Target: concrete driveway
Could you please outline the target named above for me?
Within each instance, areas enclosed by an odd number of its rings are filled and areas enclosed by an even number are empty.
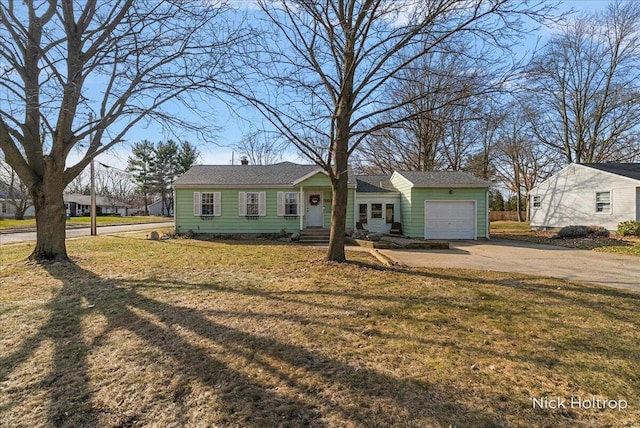
[[[594,283],[631,290],[640,291],[640,258],[539,244],[509,240],[492,239],[491,241],[451,241],[449,250],[378,250],[383,254],[395,261],[411,267],[444,268],[456,268],[521,273]]]

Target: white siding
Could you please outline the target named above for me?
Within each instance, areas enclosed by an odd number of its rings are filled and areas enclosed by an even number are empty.
[[[397,222],[401,223],[401,201],[400,194],[395,195],[391,195],[383,193],[369,193],[361,192],[356,195],[355,211],[356,215],[356,221],[358,221],[358,212],[360,204],[367,204],[367,224],[364,225],[367,230],[378,233],[389,233],[392,225],[391,219],[387,222],[386,214],[387,210],[387,205],[393,205],[394,215],[393,222]],[[382,209],[383,217],[376,223],[371,217],[371,203],[378,203],[382,204]]]
[[[0,203],[5,203],[6,205],[6,212],[2,213],[0,209],[0,218],[14,218],[15,216],[15,207],[5,200],[1,200]],[[25,218],[31,217],[35,217],[35,210],[33,206],[30,207],[26,209],[25,215],[24,213]]]
[[[540,208],[535,208],[531,203],[531,228],[558,228],[570,225],[599,225],[611,230],[616,230],[619,222],[638,218],[639,198],[638,181],[573,163],[547,180],[530,192],[530,203],[534,196],[540,196],[541,200]],[[611,213],[596,213],[596,192],[610,192],[611,200]]]

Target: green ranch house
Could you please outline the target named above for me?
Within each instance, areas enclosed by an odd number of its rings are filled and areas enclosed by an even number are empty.
[[[283,229],[289,233],[298,232],[308,228],[329,228],[332,194],[329,176],[317,165],[302,165],[288,162],[269,165],[196,165],[174,182],[175,200],[175,226],[179,234],[191,230],[196,233],[227,234],[245,234],[278,233]],[[488,238],[488,193],[491,183],[479,179],[468,173],[457,171],[425,172],[408,172],[396,171],[390,175],[349,175],[348,186],[347,229],[363,228],[373,232],[388,233],[393,225],[399,222],[404,236],[429,239],[471,239]]]

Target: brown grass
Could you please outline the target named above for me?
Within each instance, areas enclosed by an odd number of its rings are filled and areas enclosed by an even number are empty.
[[[323,249],[262,243],[215,243],[192,240],[149,241],[129,236],[73,240],[68,243],[75,262],[38,266],[19,261],[30,253],[30,245],[0,246],[0,421],[7,426],[119,427],[130,426],[304,426],[325,427],[450,426],[462,427],[525,426],[636,426],[640,416],[639,324],[640,294],[563,281],[509,274],[465,271],[383,268],[369,254],[349,253],[352,263],[340,264],[323,262]],[[629,401],[626,410],[533,409],[532,397],[595,397]]]

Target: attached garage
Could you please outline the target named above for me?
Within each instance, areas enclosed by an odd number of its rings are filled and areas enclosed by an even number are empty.
[[[477,222],[477,209],[475,200],[467,201],[434,201],[426,200],[424,210],[424,235],[425,239],[468,239],[473,240],[477,239],[477,232],[476,228]]]

